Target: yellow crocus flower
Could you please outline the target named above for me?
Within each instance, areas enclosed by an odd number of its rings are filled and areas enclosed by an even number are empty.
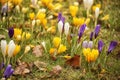
[[[101,4],[97,4],[92,7],[92,9],[94,13],[97,7],[100,9],[101,8]]]
[[[43,19],[41,22],[44,27],[45,27],[47,23],[47,19]]]
[[[102,20],[108,20],[109,19],[109,15],[105,15],[105,16],[100,19]]]
[[[83,49],[83,54],[85,57],[87,62],[94,62],[97,58],[99,54],[98,50],[94,49],[90,50],[90,48],[85,48],[87,49]]]
[[[22,29],[14,28],[14,37],[17,38],[17,36],[22,34]]]
[[[51,4],[53,0],[41,0],[42,4],[46,6],[50,5],[49,4],[50,2]]]
[[[19,53],[21,48],[20,45],[16,45],[15,49],[13,53],[14,56]]]
[[[78,11],[78,7],[76,6],[71,6],[69,7],[70,13],[73,17],[75,17]]]
[[[54,6],[51,2],[49,5],[48,3],[48,8],[51,10],[55,9],[54,8]]]
[[[57,50],[54,48],[50,48],[49,52],[52,56],[55,52]]]
[[[64,59],[71,59],[71,56],[66,55],[62,57],[66,58]]]
[[[80,25],[84,24],[85,18],[81,18],[73,17],[73,24],[77,27],[78,26],[82,26]]]
[[[92,49],[92,56],[93,56],[91,60],[91,61],[95,61],[97,58],[99,54],[98,50],[94,49]]]
[[[47,14],[38,12],[36,18],[40,20],[41,21],[47,16],[45,15]]]
[[[55,26],[53,26],[49,28],[48,27],[47,32],[49,32],[53,34],[57,31],[56,30]]]
[[[25,36],[26,34],[26,38],[27,40],[30,39],[31,35],[30,33],[26,33]]]
[[[53,41],[53,45],[57,48],[58,48],[61,42],[61,39],[58,37],[54,37]]]
[[[32,20],[36,17],[35,16],[34,12],[33,12],[29,14],[30,19]]]
[[[67,47],[62,44],[61,43],[58,49],[58,54],[65,52],[67,48],[65,48]]]

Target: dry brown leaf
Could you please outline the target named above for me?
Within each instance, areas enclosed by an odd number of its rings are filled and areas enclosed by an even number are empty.
[[[62,69],[63,68],[59,65],[53,67],[51,72],[49,73],[52,75],[59,75],[61,73]]]
[[[38,69],[42,71],[46,71],[47,69],[46,70],[47,64],[46,63],[38,61],[35,61],[34,64]]]
[[[70,59],[66,61],[66,64],[72,66],[74,68],[80,68],[81,60],[80,59],[80,55],[76,55]]]
[[[19,62],[17,67],[15,68],[14,75],[24,75],[31,72],[30,71],[28,68],[28,64],[24,62]]]
[[[37,57],[41,57],[43,53],[43,46],[42,45],[38,45],[33,48],[33,52],[32,53]]]

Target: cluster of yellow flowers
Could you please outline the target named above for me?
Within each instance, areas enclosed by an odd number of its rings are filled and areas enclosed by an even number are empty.
[[[96,49],[92,49],[92,50],[89,48],[84,48],[83,51],[83,53],[85,57],[87,62],[93,62],[97,59],[99,55],[99,51]]]
[[[29,32],[23,32],[22,34],[22,29],[16,28],[14,28],[14,35],[15,39],[19,41],[19,40],[23,40],[26,39],[26,40],[30,39],[31,35]]]
[[[32,20],[34,20],[35,19],[38,24],[41,23],[44,27],[46,27],[47,21],[46,14],[44,12],[38,11],[38,12],[35,17],[35,13],[33,12],[29,14],[29,18]],[[39,22],[40,23],[38,23],[38,22]]]
[[[51,48],[49,52],[51,55],[55,55],[65,52],[67,48],[66,47],[65,45],[61,44],[61,39],[58,37],[54,37],[53,42],[54,48]]]

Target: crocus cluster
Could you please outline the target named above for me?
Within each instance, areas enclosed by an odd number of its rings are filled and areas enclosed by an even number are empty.
[[[26,40],[30,39],[31,35],[29,32],[23,32],[22,34],[22,29],[15,28],[11,27],[10,29],[9,27],[8,34],[11,39],[14,35],[14,38],[17,40],[22,40],[26,39]]]
[[[7,41],[5,40],[1,40],[1,49],[4,60],[5,61],[6,61],[5,57],[8,56],[10,59],[13,55],[14,57],[18,52],[19,54],[20,49],[20,45],[15,44],[13,40],[10,41],[8,45],[7,46]]]
[[[63,31],[67,37],[69,33],[69,30],[70,26],[68,22],[65,23],[65,16],[64,18],[60,12],[58,15],[58,30],[60,34],[60,37]]]
[[[65,45],[61,44],[61,38],[57,37],[54,37],[53,42],[54,48],[51,48],[49,52],[51,55],[55,55],[65,52],[67,48],[66,47]]]

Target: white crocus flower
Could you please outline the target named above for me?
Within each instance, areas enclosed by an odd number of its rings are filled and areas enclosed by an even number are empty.
[[[34,27],[35,26],[36,20],[34,20],[36,19],[32,20],[32,27]]]
[[[13,40],[11,40],[8,45],[8,57],[12,57],[16,46]]]
[[[83,0],[85,8],[88,10],[90,9],[93,4],[93,0]]]
[[[69,28],[70,26],[68,22],[66,22],[65,25],[64,29],[66,37],[69,33]]]
[[[93,45],[93,41],[89,41],[88,45],[89,46],[87,47],[92,49]]]
[[[58,30],[61,36],[63,26],[63,22],[61,21],[59,21],[58,24]]]
[[[7,55],[6,51],[7,47],[7,43],[6,40],[1,40],[1,50],[4,57],[5,57],[6,53]]]
[[[42,44],[42,45],[45,50],[46,51],[47,51],[46,47],[46,43],[44,41],[40,43]]]
[[[95,10],[95,19],[97,19],[99,15],[100,10],[99,10],[98,6]]]
[[[84,47],[82,48],[87,48],[88,46],[88,41],[83,41],[82,46]]]

